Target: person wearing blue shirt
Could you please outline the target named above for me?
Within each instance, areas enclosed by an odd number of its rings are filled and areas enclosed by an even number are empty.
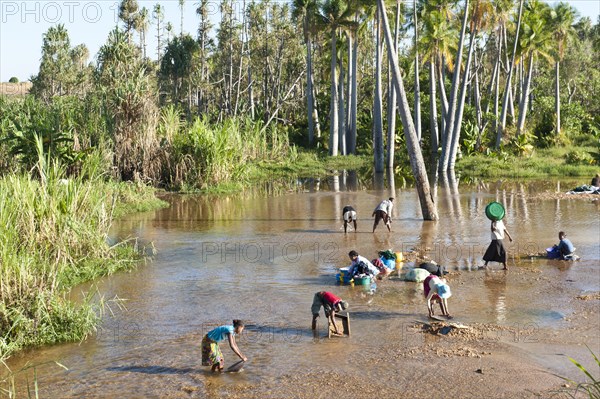
[[[575,250],[575,248],[571,242],[567,237],[566,239],[566,233],[560,230],[559,235],[559,239],[560,241],[557,247],[563,259],[568,256],[572,255]]]
[[[240,320],[233,320],[233,325],[228,325],[220,326],[210,331],[203,337],[202,344],[202,366],[212,366],[212,372],[218,371],[222,373],[224,366],[224,358],[218,344],[227,338],[229,343],[229,344],[234,353],[240,357],[245,362],[247,359],[238,348],[235,339],[235,334],[241,334],[244,328],[244,323]]]

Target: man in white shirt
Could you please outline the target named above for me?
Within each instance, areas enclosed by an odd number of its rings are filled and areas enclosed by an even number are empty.
[[[373,227],[373,232],[374,232],[379,222],[382,218],[385,225],[391,233],[391,225],[393,205],[394,198],[392,196],[387,200],[383,200],[375,209],[372,215],[375,219]]]

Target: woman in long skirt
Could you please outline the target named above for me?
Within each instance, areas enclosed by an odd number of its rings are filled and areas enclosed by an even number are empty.
[[[491,261],[501,263],[504,265],[503,270],[508,270],[506,262],[506,251],[503,244],[504,235],[506,235],[512,243],[512,238],[508,231],[501,220],[491,222],[491,238],[492,240],[483,257],[485,263],[484,268]]]
[[[244,323],[240,320],[233,320],[233,325],[227,325],[218,327],[210,331],[203,337],[202,344],[202,366],[210,366],[213,372],[218,371],[222,372],[224,367],[224,359],[221,351],[219,347],[219,342],[228,339],[229,344],[234,353],[240,357],[245,362],[247,359],[238,348],[235,339],[235,334],[241,334],[244,328]]]

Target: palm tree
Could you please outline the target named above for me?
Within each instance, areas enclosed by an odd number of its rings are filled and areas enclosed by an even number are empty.
[[[134,23],[134,28],[139,32],[140,38],[140,47],[142,50],[142,55],[145,60],[147,52],[146,43],[146,34],[148,30],[149,24],[149,16],[148,9],[144,6],[136,16]]]
[[[330,120],[329,155],[334,156],[338,156],[339,134],[339,116],[340,104],[338,91],[339,87],[337,71],[337,37],[339,28],[346,25],[351,13],[347,7],[344,11],[342,0],[328,0],[321,6],[321,17],[329,29],[331,34],[331,85]]]
[[[416,0],[413,0],[413,11],[414,43],[415,54],[414,67],[414,113],[414,120],[417,137],[418,140],[421,141],[421,118],[420,95],[419,67],[419,57],[418,44],[419,40],[418,31],[417,4]]]
[[[119,17],[125,24],[127,37],[128,43],[131,43],[131,36],[134,26],[139,7],[137,0],[122,0],[119,6]]]
[[[178,4],[180,9],[180,35],[183,36],[183,28],[184,16],[185,0],[178,0]]]
[[[565,49],[569,41],[575,34],[573,26],[577,13],[575,9],[567,3],[561,2],[554,7],[551,14],[551,20],[553,35],[556,43],[555,66],[555,101],[556,123],[555,131],[556,135],[560,134],[561,127],[560,110],[560,81],[559,77],[560,63],[563,60]]]
[[[493,8],[491,3],[487,0],[475,0],[473,4],[473,8],[470,26],[470,34],[469,47],[465,70],[458,99],[458,104],[456,110],[455,123],[452,129],[452,140],[450,148],[448,170],[454,170],[454,167],[458,151],[459,141],[461,132],[463,115],[465,103],[465,97],[470,75],[470,69],[477,35],[480,30],[487,28],[488,15],[493,14]]]
[[[198,5],[196,12],[200,19],[200,22],[198,28],[198,39],[200,47],[200,74],[199,78],[200,82],[200,87],[198,91],[198,112],[201,113],[207,111],[206,92],[207,88],[206,86],[208,79],[207,61],[208,57],[209,35],[212,25],[209,18],[209,8],[208,10],[209,0],[201,0]],[[254,117],[253,108],[252,110],[252,118]]]
[[[388,73],[389,77],[388,92],[388,102],[387,115],[388,119],[387,132],[387,165],[388,173],[393,180],[394,157],[395,150],[397,102],[397,95],[393,81],[391,63],[391,61],[388,56]],[[396,8],[394,34],[394,48],[396,52],[398,49],[400,38],[400,30],[402,21],[402,17],[404,13],[403,4],[400,0],[396,0]]]
[[[505,128],[511,90],[511,80],[514,69],[516,56],[519,40],[519,35],[521,26],[524,0],[520,0],[514,44],[511,60],[508,71],[503,99],[502,110],[500,120],[500,122],[497,127],[497,133],[495,146],[498,150],[500,146],[502,138]]]
[[[398,63],[397,53],[393,46],[393,41],[387,17],[384,0],[378,0],[378,4],[383,25],[388,52],[388,56],[392,62],[392,69],[394,77],[393,81],[399,97],[398,102],[399,112],[403,123],[405,139],[410,160],[411,168],[415,178],[415,182],[420,202],[423,218],[426,220],[437,220],[438,218],[435,202],[434,203],[424,162],[417,138],[416,133],[407,99],[401,74]]]
[[[378,7],[376,16],[375,29],[376,54],[375,63],[375,89],[373,105],[373,141],[374,163],[375,173],[382,173],[384,169],[383,119],[382,100],[382,62],[383,44],[381,41],[381,9]],[[389,146],[395,143],[388,143]]]
[[[313,50],[312,46],[313,38],[316,28],[316,23],[315,19],[318,14],[319,5],[318,0],[294,0],[292,13],[295,18],[302,20],[302,25],[304,40],[306,47],[307,81],[306,84],[307,106],[308,132],[309,147],[314,145],[315,132],[314,129],[315,124],[314,115],[315,109],[313,72],[312,57]]]
[[[164,11],[160,3],[156,3],[153,9],[153,17],[156,21],[157,33],[156,37],[157,39],[157,60],[160,64],[161,54],[161,46],[162,36],[163,32],[161,26],[164,16]]]
[[[430,115],[431,151],[432,160],[436,157],[440,142],[440,131],[437,119],[437,111],[436,76],[445,62],[449,68],[452,68],[452,58],[451,51],[456,44],[456,32],[453,26],[449,21],[445,13],[437,7],[429,7],[431,3],[422,1],[420,7],[421,21],[423,22],[423,26],[420,43],[422,50],[422,61],[429,63]],[[441,97],[443,93],[443,82],[440,74],[440,82],[442,86],[440,93]],[[442,105],[445,99],[442,96]]]
[[[551,45],[552,33],[549,28],[548,20],[550,12],[550,6],[537,0],[530,0],[526,8],[523,18],[523,35],[519,42],[523,61],[527,60],[529,62],[527,75],[526,75],[519,105],[519,114],[517,126],[517,135],[521,134],[524,128],[527,112],[534,65],[540,55],[548,60],[551,58],[548,52],[549,46]]]
[[[438,170],[441,172],[447,170],[450,156],[452,141],[452,133],[455,123],[456,112],[460,79],[460,74],[465,33],[468,19],[469,0],[465,0],[464,14],[460,36],[458,44],[458,49],[451,87],[451,96],[449,104],[448,114],[446,118],[446,125],[442,143],[442,153],[439,161]]]

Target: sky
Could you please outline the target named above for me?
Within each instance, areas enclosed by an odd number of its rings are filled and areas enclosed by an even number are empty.
[[[27,80],[38,72],[42,43],[42,37],[49,27],[62,23],[69,32],[72,47],[82,43],[87,46],[93,60],[100,47],[106,40],[109,33],[117,23],[119,0],[97,0],[93,1],[81,0],[36,1],[32,0],[0,0],[0,82],[8,81],[13,76],[22,81]],[[566,0],[583,16],[590,17],[594,24],[600,14],[600,0]],[[198,18],[195,13],[199,0],[186,0],[184,7],[184,31],[196,36]],[[173,24],[175,33],[179,34],[181,17],[178,0],[159,1],[165,10],[165,22],[169,21]],[[156,27],[151,24],[148,34],[148,51],[150,57],[156,59]],[[210,3],[209,8],[213,20],[219,20],[219,0],[215,0]],[[138,0],[139,6],[148,8],[150,16],[157,0]],[[242,0],[236,0],[239,5],[241,10]]]

